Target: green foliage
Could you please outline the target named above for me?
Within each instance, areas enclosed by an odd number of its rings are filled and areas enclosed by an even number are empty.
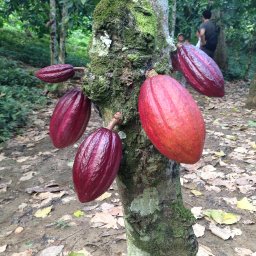
[[[46,102],[46,98],[42,94],[42,89],[34,87],[38,84],[38,80],[26,71],[18,66],[17,62],[7,60],[6,58],[0,58],[0,68],[1,72],[0,77],[0,137],[0,143],[6,140],[11,137],[13,133],[17,132],[19,128],[23,127],[26,124],[28,116],[31,111],[39,106],[43,106]]]
[[[50,65],[49,37],[45,36],[39,39],[35,35],[31,34],[27,34],[18,30],[15,28],[10,29],[10,27],[6,28],[0,29],[0,56],[4,56],[10,58],[21,61],[27,64],[31,65],[35,67],[44,67]],[[75,66],[85,66],[88,61],[86,47],[88,42],[91,35],[90,33],[85,34],[80,30],[77,32],[72,33],[68,40],[67,47],[67,58],[66,62]],[[82,44],[82,39],[84,41]]]
[[[1,69],[0,76],[0,85],[4,85],[13,86],[17,85],[22,86],[32,87],[37,85],[39,80],[31,74],[29,73],[25,70],[19,67],[18,66],[17,62],[8,60],[5,58],[0,58],[0,65]]]

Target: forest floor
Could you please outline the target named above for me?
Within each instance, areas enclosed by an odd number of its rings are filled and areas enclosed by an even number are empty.
[[[54,148],[49,140],[48,129],[49,121],[52,111],[57,100],[55,98],[47,108],[33,112],[24,133],[13,138],[0,148],[0,255],[23,256],[39,255],[44,256],[67,255],[74,256],[78,255],[107,256],[126,256],[126,239],[121,204],[115,182],[106,193],[95,201],[84,204],[79,203],[73,190],[72,179],[72,164],[79,143],[71,147],[60,150]],[[242,82],[226,83],[226,96],[222,98],[208,98],[201,95],[189,88],[202,110],[206,122],[207,134],[206,142],[202,158],[196,165],[181,165],[181,178],[184,202],[187,208],[191,209],[197,219],[194,228],[200,247],[198,255],[203,256],[211,255],[220,256],[256,256],[256,116],[256,111],[244,108],[248,90],[246,85]],[[85,136],[98,127],[102,125],[99,117],[93,112]]]

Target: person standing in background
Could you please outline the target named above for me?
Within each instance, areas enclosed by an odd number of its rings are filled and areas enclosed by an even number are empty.
[[[215,24],[212,22],[211,17],[211,11],[207,10],[205,10],[202,14],[203,23],[201,24],[199,28],[200,40],[200,49],[202,50],[208,55],[212,58],[214,57],[214,53],[216,49],[218,40],[218,30]]]

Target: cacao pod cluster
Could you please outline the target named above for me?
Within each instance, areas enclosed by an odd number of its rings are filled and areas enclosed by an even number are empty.
[[[142,126],[149,139],[158,151],[170,159],[182,163],[192,164],[197,162],[202,154],[205,138],[205,124],[200,110],[191,95],[178,81],[167,75],[159,75],[153,72],[149,72],[147,78],[141,86],[138,101],[138,110]],[[117,113],[109,127],[98,129],[92,133],[81,143],[76,154],[73,169],[73,177],[74,187],[80,201],[87,202],[94,200],[105,192],[113,182],[118,172],[122,156],[122,143],[118,134],[112,128],[121,121],[120,113]],[[62,148],[72,145],[82,136],[90,119],[91,109],[91,100],[85,96],[81,90],[73,89],[65,94],[57,103],[50,122],[50,136],[55,147]],[[224,93],[224,80],[221,72],[215,62],[202,51],[191,45],[182,45],[172,57],[174,68],[182,72],[187,80],[196,90],[205,95],[213,97],[222,97]],[[65,64],[63,65],[55,65],[41,69],[35,75],[40,79],[47,82],[60,82],[65,81],[74,75],[74,69],[71,65]]]
[[[121,113],[116,113],[110,125],[106,128],[100,128],[88,136],[80,145],[76,154],[73,169],[73,179],[74,187],[80,202],[88,202],[94,200],[105,192],[110,186],[114,180],[117,174],[121,160],[122,154],[122,143],[118,134],[112,130],[116,124],[120,123],[121,117]],[[50,121],[49,132],[53,145],[58,148],[64,148],[70,146],[80,139],[84,133],[90,118],[91,112],[91,100],[79,89],[72,89],[60,98],[54,110]],[[36,76],[43,81],[50,83],[59,83],[67,80],[74,75],[74,68],[68,64],[59,64],[46,67],[36,72]]]

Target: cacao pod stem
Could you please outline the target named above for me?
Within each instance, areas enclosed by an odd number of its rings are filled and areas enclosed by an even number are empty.
[[[107,129],[112,130],[113,130],[113,129],[116,125],[120,125],[122,122],[122,116],[121,112],[119,112],[115,113],[115,114],[110,122],[107,127]]]
[[[158,74],[154,69],[151,69],[147,70],[145,74],[146,78],[148,78],[158,75]]]
[[[86,68],[84,67],[74,67],[74,71],[83,72],[85,72]]]

